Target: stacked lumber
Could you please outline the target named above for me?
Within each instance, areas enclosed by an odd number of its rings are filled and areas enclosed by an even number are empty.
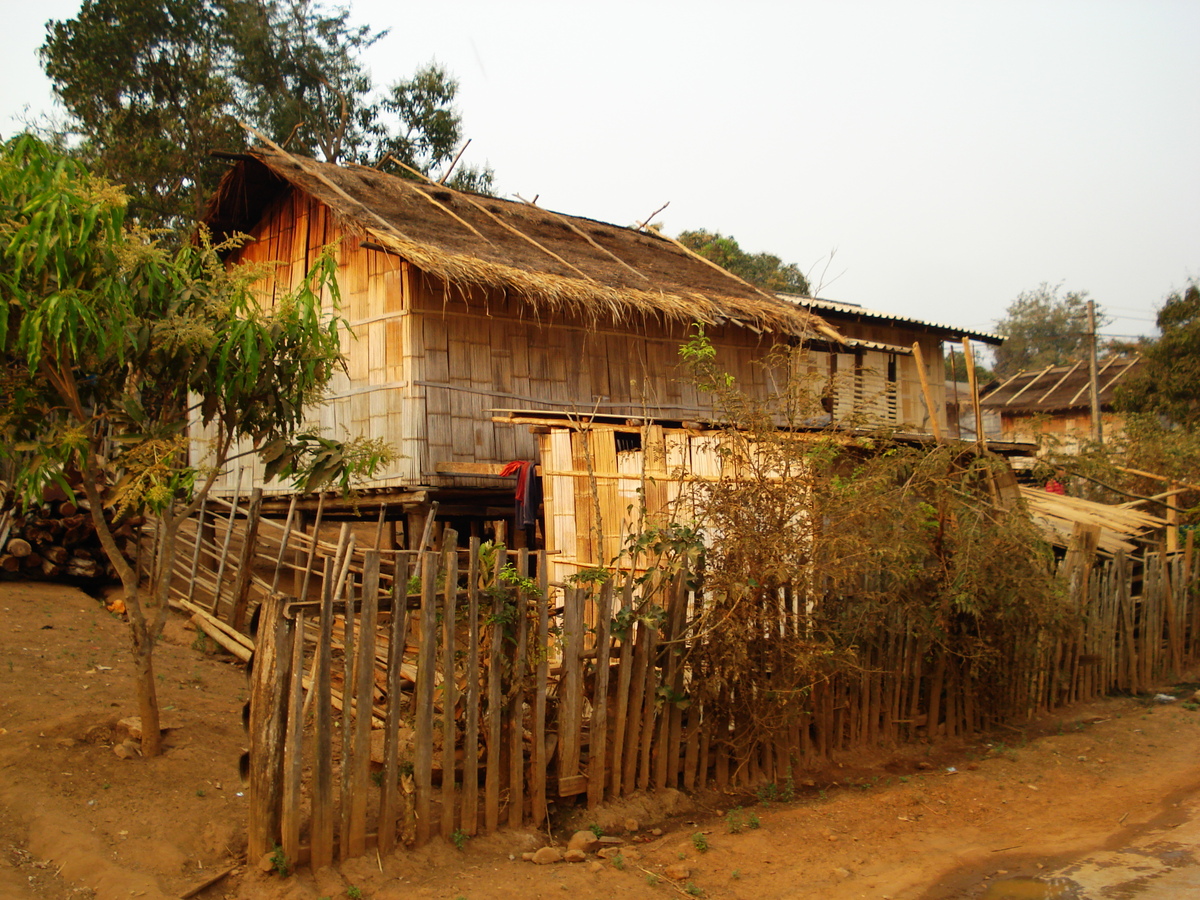
[[[1022,485],[1021,495],[1034,519],[1041,527],[1048,541],[1057,546],[1068,547],[1077,525],[1100,527],[1098,547],[1103,553],[1113,554],[1120,550],[1131,554],[1137,547],[1137,540],[1160,531],[1167,525],[1166,520],[1127,506],[1114,506],[1049,492]]]
[[[116,580],[116,573],[97,536],[89,502],[81,496],[71,500],[59,487],[47,488],[41,504],[24,508],[15,504],[11,490],[4,490],[3,510],[0,514],[0,574],[12,577],[99,583]],[[113,531],[119,547],[128,559],[135,559],[141,517],[129,517],[114,526]]]

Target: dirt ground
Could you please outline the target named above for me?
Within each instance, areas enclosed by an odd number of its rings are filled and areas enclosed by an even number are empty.
[[[541,866],[524,861],[521,854],[547,842],[544,834],[510,832],[468,841],[461,850],[448,843],[284,878],[243,859],[246,800],[237,773],[245,679],[241,668],[214,654],[180,621],[171,622],[158,652],[159,694],[168,731],[164,757],[121,759],[115,751],[127,737],[118,720],[136,713],[125,625],[95,600],[74,589],[34,583],[0,584],[0,898],[51,900],[179,897],[232,866],[233,871],[197,895],[203,900],[442,899],[705,897],[716,898],[901,898],[1200,897],[1200,711],[1189,700],[1196,684],[1161,686],[1181,699],[1156,705],[1151,698],[1114,698],[967,742],[887,751],[800,776],[793,798],[709,794],[636,799],[562,823],[561,843],[573,828],[595,823],[626,841],[609,858]]]

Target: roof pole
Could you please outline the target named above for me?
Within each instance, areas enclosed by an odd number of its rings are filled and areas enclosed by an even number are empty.
[[[972,348],[968,337],[963,336],[962,341],[964,359],[968,380],[976,426],[976,436],[978,451],[981,456],[986,454],[986,439],[981,410],[980,400]]]
[[[1087,304],[1088,332],[1087,330],[1089,361],[1089,385],[1093,440],[1098,444],[1103,444],[1103,435],[1098,385],[1097,341],[1095,311],[1095,301],[1088,299]]]

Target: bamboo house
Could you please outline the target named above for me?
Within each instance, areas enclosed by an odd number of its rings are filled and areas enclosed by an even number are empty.
[[[541,462],[547,420],[568,426],[587,420],[633,432],[651,425],[686,431],[713,418],[712,399],[681,374],[678,351],[695,324],[703,325],[723,367],[750,393],[763,397],[773,388],[758,361],[776,345],[804,346],[807,369],[825,385],[827,414],[834,422],[855,417],[928,434],[931,416],[944,420],[942,341],[967,335],[995,344],[997,338],[828,301],[767,294],[722,270],[651,228],[623,227],[556,213],[532,204],[458,192],[441,184],[404,179],[362,166],[340,166],[301,158],[275,148],[225,155],[232,164],[209,206],[206,221],[218,239],[240,231],[251,237],[233,259],[277,263],[266,292],[295,284],[326,245],[335,247],[343,314],[351,332],[342,336],[347,370],[338,375],[314,422],[332,439],[358,434],[385,439],[397,455],[396,462],[366,485],[353,510],[388,519],[395,544],[413,546],[433,501],[462,534],[480,535],[514,519],[515,479],[500,474],[512,461]],[[260,463],[224,473],[216,489],[229,497],[257,485],[276,508],[291,489],[286,483],[263,483]],[[537,533],[532,527],[508,544],[521,545]],[[204,435],[197,431],[193,454],[204,453]],[[924,365],[929,394],[922,395],[920,366]],[[329,499],[325,515],[338,514],[338,501]],[[314,498],[303,498],[300,510],[316,508]],[[545,545],[552,531],[539,524]]]

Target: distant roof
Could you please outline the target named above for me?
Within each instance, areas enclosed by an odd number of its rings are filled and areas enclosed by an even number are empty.
[[[1017,412],[1053,412],[1090,406],[1089,387],[1089,367],[1081,362],[1070,366],[1052,366],[1033,372],[1024,371],[1012,376],[982,398],[981,405],[986,408]],[[1128,381],[1143,365],[1143,359],[1137,354],[1130,356],[1112,356],[1099,362],[1097,380],[1100,406],[1111,406],[1117,385]]]
[[[842,342],[842,336],[818,314],[757,289],[655,231],[623,227],[556,213],[531,204],[459,192],[444,185],[398,177],[369,167],[323,163],[274,148],[219,155],[235,161],[210,202],[205,221],[217,236],[251,229],[271,203],[295,187],[325,204],[343,227],[372,247],[404,257],[422,270],[464,288],[483,286],[515,294],[544,309],[568,308],[588,316],[621,319],[636,314],[683,322],[730,323],[759,332],[781,333],[807,340]]]
[[[856,304],[780,293],[780,297],[805,308],[821,312],[826,319],[836,322],[838,318],[868,319],[917,327],[956,336],[965,336],[992,345],[1000,345],[1004,340],[1003,336],[994,333],[969,329],[947,324],[927,321],[863,307]]]

